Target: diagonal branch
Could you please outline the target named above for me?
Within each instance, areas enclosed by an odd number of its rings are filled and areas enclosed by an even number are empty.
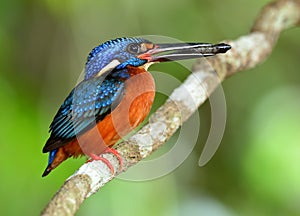
[[[158,109],[150,118],[148,123],[143,128],[130,138],[115,147],[123,159],[123,164],[121,172],[123,172],[149,155],[166,142],[176,131],[198,108],[224,79],[238,72],[252,68],[263,62],[272,51],[275,44],[282,31],[295,26],[300,25],[300,0],[279,0],[265,6],[259,15],[250,33],[235,40],[230,40],[224,41],[233,47],[227,54],[205,59],[199,59],[192,68],[193,72],[185,81],[182,85],[175,89],[165,104]],[[120,173],[120,171],[112,175],[106,164],[100,161],[93,161],[82,165],[76,173],[69,178],[55,195],[43,211],[41,215],[74,215],[84,200],[94,193]],[[116,157],[111,154],[107,153],[102,156],[110,161],[115,170],[119,169],[119,163]]]

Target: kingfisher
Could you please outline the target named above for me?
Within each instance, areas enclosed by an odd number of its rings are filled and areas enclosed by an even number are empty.
[[[43,153],[49,153],[48,164],[42,176],[46,176],[55,168],[64,161],[70,157],[76,157],[85,155],[91,158],[91,160],[101,160],[107,164],[111,170],[112,168],[107,160],[99,155],[105,152],[111,152],[118,158],[121,166],[121,158],[117,151],[112,148],[121,138],[129,133],[141,123],[147,116],[150,111],[155,95],[155,85],[153,77],[147,70],[150,65],[156,63],[212,56],[221,53],[225,53],[232,47],[224,43],[215,44],[207,43],[171,43],[157,44],[143,38],[131,37],[123,37],[107,41],[91,50],[87,58],[84,71],[84,78],[68,95],[58,110],[50,126],[50,135],[43,149]]]

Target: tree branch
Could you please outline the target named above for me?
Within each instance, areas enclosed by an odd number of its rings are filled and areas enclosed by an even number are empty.
[[[252,68],[263,62],[271,52],[281,32],[284,30],[300,24],[300,0],[279,0],[265,6],[259,15],[250,33],[235,40],[230,40],[224,41],[233,47],[228,53],[211,58],[203,59],[199,59],[192,68],[193,73],[188,77],[182,85],[175,89],[165,104],[158,109],[150,118],[148,123],[132,137],[116,146],[115,148],[120,154],[123,159],[123,164],[121,172],[123,172],[149,155],[166,142],[176,131],[198,108],[224,79],[238,72]],[[119,171],[112,175],[106,164],[101,161],[93,161],[88,163],[83,164],[76,173],[69,178],[55,195],[43,211],[41,215],[74,215],[84,200],[94,193],[120,173]],[[107,153],[102,156],[110,161],[115,170],[120,170],[119,163],[116,157],[111,154]]]

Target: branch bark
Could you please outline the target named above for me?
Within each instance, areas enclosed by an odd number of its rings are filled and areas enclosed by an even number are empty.
[[[188,77],[182,85],[175,89],[165,104],[158,109],[150,118],[147,124],[133,136],[115,147],[123,159],[123,165],[121,171],[112,174],[106,165],[101,161],[93,161],[82,165],[76,173],[67,179],[64,184],[44,209],[41,215],[74,215],[84,200],[96,192],[103,186],[119,174],[148,156],[166,142],[176,131],[198,108],[209,96],[220,83],[222,81],[238,72],[252,68],[263,62],[272,51],[275,44],[282,31],[289,28],[300,25],[300,0],[279,0],[266,5],[263,9],[256,20],[250,33],[235,40],[230,40],[224,41],[232,46],[232,49],[224,55],[219,55],[215,57],[206,59],[199,59],[194,65],[192,69],[193,73]],[[111,154],[107,153],[102,156],[109,160],[116,171],[120,169],[118,159]]]

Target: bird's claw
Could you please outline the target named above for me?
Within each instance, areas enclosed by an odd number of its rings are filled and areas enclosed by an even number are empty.
[[[110,162],[110,161],[103,157],[97,155],[93,153],[90,154],[91,159],[87,160],[87,164],[89,162],[91,162],[95,160],[100,160],[106,164],[110,170],[113,175],[114,173],[114,168]],[[119,172],[122,168],[123,164],[122,158],[118,152],[114,149],[110,148],[105,149],[102,153],[110,153],[116,156],[118,160],[120,165],[119,170]]]

